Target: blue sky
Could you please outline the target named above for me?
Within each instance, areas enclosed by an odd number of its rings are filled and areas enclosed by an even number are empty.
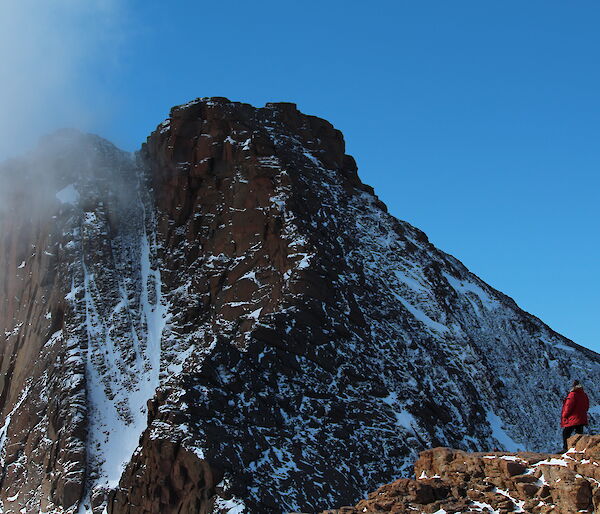
[[[393,214],[424,230],[435,245],[461,259],[475,274],[516,300],[519,305],[575,341],[600,352],[598,255],[600,250],[598,193],[600,161],[600,3],[593,1],[391,1],[369,2],[337,1],[239,2],[99,0],[56,0],[53,8],[38,9],[40,1],[24,0],[12,11],[0,12],[16,28],[0,37],[0,74],[28,78],[0,88],[0,118],[14,120],[0,125],[0,132],[14,135],[0,152],[3,156],[27,146],[34,137],[60,125],[74,125],[103,135],[125,149],[134,150],[175,105],[199,96],[222,96],[260,106],[269,101],[292,101],[304,112],[326,118],[344,133],[348,152],[356,158],[362,180],[372,185]]]

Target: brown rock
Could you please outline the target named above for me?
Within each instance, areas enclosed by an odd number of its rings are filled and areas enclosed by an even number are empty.
[[[537,495],[539,487],[531,483],[518,482],[516,485],[516,489],[519,494],[519,498],[531,498]]]
[[[520,475],[525,472],[526,468],[524,465],[518,462],[506,460],[501,460],[500,464],[502,472],[505,476],[512,477],[518,475]]]

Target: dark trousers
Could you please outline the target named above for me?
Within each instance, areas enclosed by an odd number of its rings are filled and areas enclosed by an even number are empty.
[[[567,441],[568,439],[573,433],[574,432],[578,434],[582,434],[584,425],[579,425],[575,426],[565,427],[563,430],[563,451],[565,452],[568,450],[567,445]]]

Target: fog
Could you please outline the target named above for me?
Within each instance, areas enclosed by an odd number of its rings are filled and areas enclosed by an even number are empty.
[[[54,198],[54,192],[63,185],[68,170],[61,170],[57,164],[66,150],[65,137],[45,137],[65,126],[87,131],[93,130],[102,112],[106,112],[106,103],[89,101],[103,95],[96,84],[98,76],[119,66],[119,51],[124,41],[122,0],[0,0],[0,222],[19,198],[30,207],[31,214],[46,214],[46,200]],[[7,229],[0,224],[0,231]]]
[[[0,263],[7,254],[8,235],[19,236],[14,225],[14,219],[49,219],[57,208],[56,192],[96,166],[95,157],[82,146],[88,139],[72,131],[56,132],[66,126],[91,133],[108,110],[110,99],[99,78],[118,69],[120,50],[124,43],[124,0],[0,0]],[[12,264],[0,268],[0,285],[6,272],[15,273]],[[54,136],[44,137],[52,132]]]
[[[20,154],[33,147],[40,136],[61,127],[72,127],[88,130],[93,129],[95,117],[100,116],[101,107],[88,100],[96,93],[90,90],[95,78],[107,67],[118,66],[119,49],[124,36],[121,27],[121,2],[113,0],[0,0],[0,161]]]

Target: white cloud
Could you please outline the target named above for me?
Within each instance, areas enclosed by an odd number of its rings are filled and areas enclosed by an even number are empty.
[[[17,154],[32,146],[40,135],[62,126],[89,127],[98,109],[89,102],[94,75],[98,76],[102,70],[115,66],[122,35],[120,28],[120,3],[116,0],[0,0],[0,159]]]

